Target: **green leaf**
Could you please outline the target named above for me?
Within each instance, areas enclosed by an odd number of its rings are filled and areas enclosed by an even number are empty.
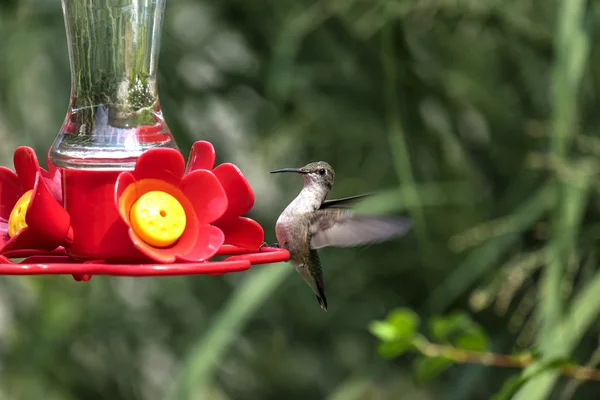
[[[415,381],[419,386],[433,379],[446,370],[453,364],[452,360],[442,357],[434,357],[430,358],[422,356],[416,359],[414,366],[414,377]]]
[[[388,316],[387,320],[396,330],[398,337],[408,338],[412,338],[416,332],[420,323],[420,319],[418,315],[413,311],[407,308],[399,308],[392,311]]]
[[[537,362],[525,369],[522,373],[507,380],[499,392],[493,396],[491,400],[510,400],[525,383],[547,371],[569,364],[568,360],[562,358],[558,358],[547,361]]]
[[[393,325],[388,322],[384,321],[373,321],[368,328],[371,334],[375,335],[379,339],[385,342],[395,340],[397,337],[397,329]]]
[[[391,359],[399,356],[403,354],[412,347],[412,341],[406,340],[397,340],[395,341],[381,342],[378,346],[378,353],[382,358]]]
[[[444,343],[451,344],[459,348],[475,351],[487,351],[489,344],[489,339],[483,330],[465,313],[454,313],[447,316],[442,316],[433,317],[430,321],[430,331],[433,338],[440,343]]]
[[[520,375],[513,376],[507,380],[505,382],[500,391],[493,396],[490,400],[510,400],[512,397],[523,384],[526,380]]]
[[[433,338],[437,341],[447,343],[450,341],[450,337],[455,334],[468,329],[472,323],[469,317],[463,313],[454,313],[447,316],[440,316],[432,317],[430,321],[430,331]]]
[[[487,336],[480,327],[473,327],[461,335],[453,342],[456,347],[463,349],[474,351],[479,351],[483,352],[489,349],[489,340]]]
[[[419,324],[419,317],[414,311],[404,308],[398,308],[389,313],[386,321],[373,321],[369,326],[369,331],[375,336],[384,342],[389,341],[396,341],[400,340],[410,343],[414,337]]]

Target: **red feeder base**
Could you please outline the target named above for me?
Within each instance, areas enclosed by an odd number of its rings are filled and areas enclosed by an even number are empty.
[[[284,262],[290,258],[287,250],[269,247],[264,247],[258,252],[250,252],[245,249],[233,246],[223,245],[217,254],[219,256],[230,256],[221,261],[216,261],[164,264],[113,264],[100,261],[91,261],[79,262],[69,257],[62,248],[49,252],[30,250],[21,250],[9,252],[4,256],[0,256],[0,275],[71,275],[78,281],[88,281],[92,275],[103,275],[137,277],[188,275],[207,274],[216,275],[247,270],[251,265]],[[25,258],[21,261],[15,263],[9,258]]]

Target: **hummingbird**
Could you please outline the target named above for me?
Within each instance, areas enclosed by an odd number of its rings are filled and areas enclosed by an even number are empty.
[[[322,310],[327,311],[327,302],[320,259],[317,250],[324,247],[356,247],[385,241],[397,236],[404,235],[410,228],[411,224],[408,218],[398,217],[363,215],[357,214],[348,207],[371,194],[364,194],[339,199],[325,200],[333,186],[335,175],[334,169],[325,161],[317,161],[300,168],[287,168],[269,171],[273,173],[293,172],[303,175],[304,183],[303,188],[297,196],[283,211],[276,222],[276,235],[278,242],[275,246],[289,250],[291,263],[315,294]]]

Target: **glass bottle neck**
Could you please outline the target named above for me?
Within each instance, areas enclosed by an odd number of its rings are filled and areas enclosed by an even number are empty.
[[[101,106],[109,108],[115,116],[127,116],[158,107],[158,94],[156,80],[156,73],[162,21],[164,10],[164,0],[62,0],[70,56],[72,89],[71,98],[71,108],[77,110]]]

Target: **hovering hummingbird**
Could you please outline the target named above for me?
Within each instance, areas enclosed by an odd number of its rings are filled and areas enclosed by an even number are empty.
[[[308,284],[316,295],[322,309],[327,311],[327,303],[320,260],[317,249],[330,246],[337,247],[347,247],[360,246],[380,242],[405,234],[410,228],[411,224],[408,219],[399,217],[358,215],[347,207],[353,203],[367,196],[366,194],[333,200],[326,200],[326,196],[332,188],[335,176],[333,168],[325,161],[311,163],[301,168],[287,168],[271,171],[271,173],[293,172],[304,175],[304,186],[296,198],[287,206],[278,219],[276,225],[277,246],[284,248],[290,252],[290,261],[300,275]]]

